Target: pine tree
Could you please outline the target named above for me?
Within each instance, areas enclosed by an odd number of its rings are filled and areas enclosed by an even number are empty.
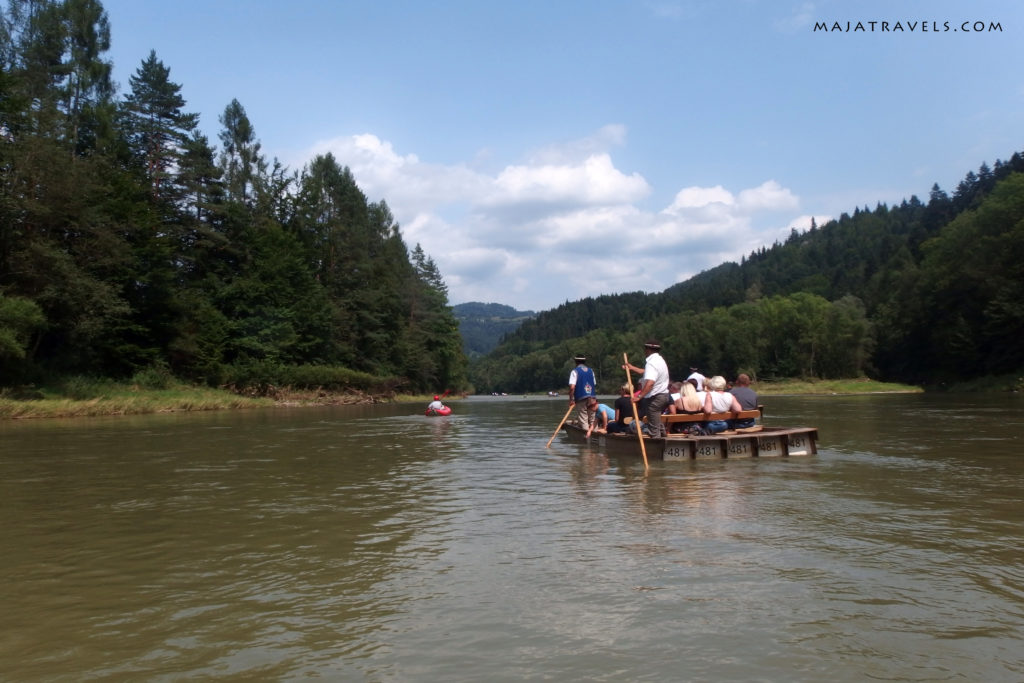
[[[226,108],[219,120],[223,128],[220,134],[220,139],[223,145],[221,164],[228,198],[247,206],[252,199],[254,180],[266,164],[260,153],[261,145],[256,138],[254,129],[244,109],[237,99],[233,99]]]
[[[112,64],[101,57],[110,47],[110,29],[107,14],[98,0],[65,0],[63,8],[66,25],[68,60],[66,69],[67,76],[63,89],[64,108],[68,118],[70,143],[73,150],[78,151],[81,134],[86,118],[93,114],[94,110],[113,96],[113,85],[111,80]]]
[[[183,199],[188,211],[200,224],[211,219],[217,207],[224,200],[224,188],[221,180],[222,171],[215,161],[215,150],[210,146],[208,138],[197,130],[193,130],[191,135],[183,144],[179,160],[178,178],[183,194]]]
[[[151,51],[148,57],[129,79],[131,90],[124,103],[126,124],[132,148],[139,159],[153,199],[173,197],[177,194],[171,172],[180,165],[183,153],[198,122],[198,114],[182,112],[186,102],[180,93],[181,86],[169,80],[170,69],[157,59],[155,51]]]

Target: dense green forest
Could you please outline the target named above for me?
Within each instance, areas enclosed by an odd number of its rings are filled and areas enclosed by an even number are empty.
[[[485,355],[494,349],[506,335],[514,331],[526,320],[535,317],[536,313],[532,311],[520,311],[510,306],[494,303],[469,302],[452,306],[455,317],[458,321],[463,342],[463,349],[470,359]]]
[[[858,376],[932,386],[985,377],[1024,374],[1024,157],[1017,152],[1008,160],[967,173],[951,197],[934,184],[926,204],[914,196],[897,206],[857,209],[834,220],[752,253],[737,263],[725,263],[660,292],[609,295],[567,303],[525,322],[489,355],[472,363],[471,377],[478,390],[519,392],[563,387],[575,354],[586,353],[597,372],[602,391],[610,391],[625,378],[620,368],[623,351],[642,359],[642,342],[649,337],[662,340],[664,355],[674,375],[685,376],[691,366],[733,378],[740,371],[764,379],[787,377],[830,378]]]
[[[327,153],[295,172],[266,157],[242,103],[231,99],[220,116],[219,148],[198,130],[199,114],[189,112],[169,69],[154,52],[142,58],[123,95],[117,96],[105,55],[112,41],[107,16],[99,0],[12,0],[0,14],[0,386],[15,386],[75,376],[129,378],[140,373],[166,374],[198,383],[255,387],[272,384],[425,390],[465,387],[466,360],[445,284],[433,260],[417,245],[410,252],[385,201],[368,201],[350,171]]]

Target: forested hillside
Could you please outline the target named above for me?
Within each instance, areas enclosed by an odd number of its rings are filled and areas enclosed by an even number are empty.
[[[950,197],[935,184],[925,204],[914,196],[898,205],[859,209],[832,221],[750,254],[739,263],[725,263],[657,294],[634,293],[593,298],[565,304],[526,322],[493,353],[473,365],[474,384],[481,390],[529,391],[562,386],[575,353],[588,353],[608,392],[622,379],[619,367],[623,350],[642,358],[641,342],[648,337],[661,338],[670,368],[698,367],[729,376],[742,372],[764,378],[795,376],[829,378],[863,375],[894,381],[930,384],[1024,371],[1024,184],[1024,157],[1015,152],[1009,160],[969,172]]]
[[[463,341],[463,349],[470,358],[480,357],[494,349],[506,335],[515,330],[525,321],[537,315],[532,311],[519,311],[510,306],[494,303],[469,302],[455,305],[451,308],[459,324],[460,331]]]
[[[266,157],[242,103],[226,98],[218,140],[212,142],[197,129],[199,114],[190,111],[167,67],[154,52],[142,58],[122,97],[115,97],[110,63],[103,58],[112,41],[106,15],[99,0],[12,0],[0,16],[0,386],[39,382],[72,375],[123,378],[145,370],[210,384],[258,385],[281,382],[316,386],[371,384],[431,391],[465,384],[465,358],[444,283],[432,259],[417,246],[410,251],[385,201],[369,201],[350,172],[328,153],[295,172]]]

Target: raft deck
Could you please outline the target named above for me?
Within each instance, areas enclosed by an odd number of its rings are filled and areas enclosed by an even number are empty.
[[[799,456],[816,454],[818,435],[816,427],[767,427],[758,425],[750,428],[727,431],[712,435],[671,434],[666,437],[645,437],[643,441],[648,459],[679,460]],[[630,455],[642,457],[639,441],[636,434],[603,434],[595,432],[588,439],[584,428],[566,422],[564,429],[570,442],[591,444],[611,455]],[[662,417],[669,424],[681,422],[701,422],[708,419],[729,419],[761,416],[760,410],[735,414],[691,415],[675,415]]]

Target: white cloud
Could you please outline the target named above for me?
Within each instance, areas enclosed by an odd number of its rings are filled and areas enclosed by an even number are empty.
[[[349,167],[360,187],[372,202],[383,198],[392,207],[399,205],[417,211],[431,210],[440,205],[465,201],[469,197],[487,191],[487,179],[464,165],[444,165],[424,163],[415,154],[401,155],[395,152],[391,143],[383,141],[373,134],[361,134],[319,142],[310,149],[306,161],[316,155],[332,153],[341,165]]]
[[[744,190],[739,194],[739,204],[748,211],[763,210],[793,210],[797,208],[799,201],[788,189],[782,187],[775,180],[770,180],[755,188]]]
[[[608,153],[591,155],[579,164],[544,165],[536,166],[520,165],[506,167],[494,180],[492,193],[480,202],[486,205],[501,205],[525,203],[608,204],[637,201],[645,197],[650,189],[646,181],[638,174],[626,175],[615,168]]]
[[[713,204],[720,204],[728,206],[735,205],[735,200],[732,194],[719,185],[711,188],[693,187],[684,188],[678,192],[673,202],[664,212],[678,214],[687,209],[706,207]]]
[[[332,151],[340,164],[348,166],[370,201],[387,200],[409,245],[419,243],[434,259],[445,278],[452,303],[474,300],[504,303],[522,309],[545,310],[568,300],[626,291],[656,291],[785,236],[791,225],[800,225],[804,218],[775,220],[770,217],[783,210],[793,214],[799,205],[797,196],[774,180],[736,192],[719,186],[682,188],[667,208],[655,213],[638,206],[653,190],[641,174],[617,169],[606,147],[623,143],[626,132],[623,126],[606,126],[591,136],[568,143],[551,145],[491,175],[474,169],[467,164],[446,165],[426,163],[415,154],[399,154],[390,143],[370,134],[338,138],[316,144],[307,157]],[[754,226],[774,220],[762,230]]]

